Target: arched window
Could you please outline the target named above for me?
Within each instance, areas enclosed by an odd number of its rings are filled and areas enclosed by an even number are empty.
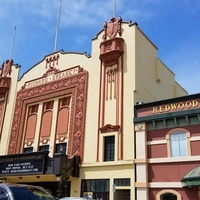
[[[191,155],[190,147],[190,143],[189,138],[190,138],[190,134],[186,129],[178,128],[176,129],[174,129],[167,133],[166,137],[167,141],[168,149],[168,153],[169,157],[189,156],[190,155]]]
[[[187,156],[187,142],[186,133],[182,132],[175,132],[171,134],[170,135],[170,141],[171,151],[171,155],[172,157],[179,156]]]
[[[177,200],[177,196],[175,194],[171,193],[165,193],[160,196],[160,200]]]
[[[165,189],[167,190],[163,190],[157,193],[156,198],[156,200],[181,200],[181,196],[177,191],[169,189]]]

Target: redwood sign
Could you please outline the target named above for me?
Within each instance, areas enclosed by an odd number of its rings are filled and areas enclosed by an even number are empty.
[[[199,103],[197,100],[193,100],[191,101],[181,102],[164,105],[162,105],[155,107],[153,107],[152,110],[153,114],[163,113],[172,111],[176,111],[180,110],[189,109],[193,108],[198,107]]]

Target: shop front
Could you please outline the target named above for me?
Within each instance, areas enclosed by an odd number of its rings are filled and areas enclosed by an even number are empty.
[[[75,157],[68,159],[66,155],[59,153],[55,154],[52,158],[48,156],[49,151],[41,151],[39,152],[35,152],[20,154],[0,156],[0,181],[4,183],[15,183],[28,184],[42,186],[55,196],[57,195],[57,187],[60,180],[60,176],[62,173],[62,169],[64,165],[69,164],[72,170],[72,176],[78,176],[78,168],[79,162],[78,164],[79,158]]]

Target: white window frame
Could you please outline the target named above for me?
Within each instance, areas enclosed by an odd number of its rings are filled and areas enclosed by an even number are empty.
[[[173,129],[167,133],[166,137],[167,143],[167,147],[168,157],[183,157],[181,156],[172,156],[171,147],[171,142],[170,138],[171,134],[179,132],[177,133],[185,133],[186,135],[186,141],[187,155],[185,156],[191,156],[191,152],[190,139],[190,133],[187,129],[181,128],[176,128],[174,129]]]

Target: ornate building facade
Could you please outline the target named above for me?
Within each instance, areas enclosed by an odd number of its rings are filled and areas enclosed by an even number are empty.
[[[143,104],[135,106],[135,127],[136,149],[135,170],[136,168],[136,199],[150,200],[148,199],[165,200],[169,199],[174,200],[200,200],[199,190],[200,182],[200,166],[200,152],[199,154],[200,136],[199,130],[200,124],[199,116],[200,112],[200,95],[198,94],[176,98]]]
[[[0,92],[1,100],[0,133],[1,137],[0,144],[0,177],[3,182],[27,183],[41,185],[51,190],[54,195],[61,173],[63,163],[72,163],[73,172],[69,180],[69,196],[86,196],[92,199],[135,199],[135,144],[133,119],[134,115],[134,104],[141,101],[147,102],[186,95],[186,91],[176,82],[174,73],[161,62],[157,56],[158,49],[140,29],[136,23],[123,22],[119,16],[118,20],[114,18],[104,24],[104,28],[92,41],[92,57],[82,53],[74,53],[59,51],[45,56],[43,60],[37,63],[18,79],[20,68],[11,61],[2,65]]]

